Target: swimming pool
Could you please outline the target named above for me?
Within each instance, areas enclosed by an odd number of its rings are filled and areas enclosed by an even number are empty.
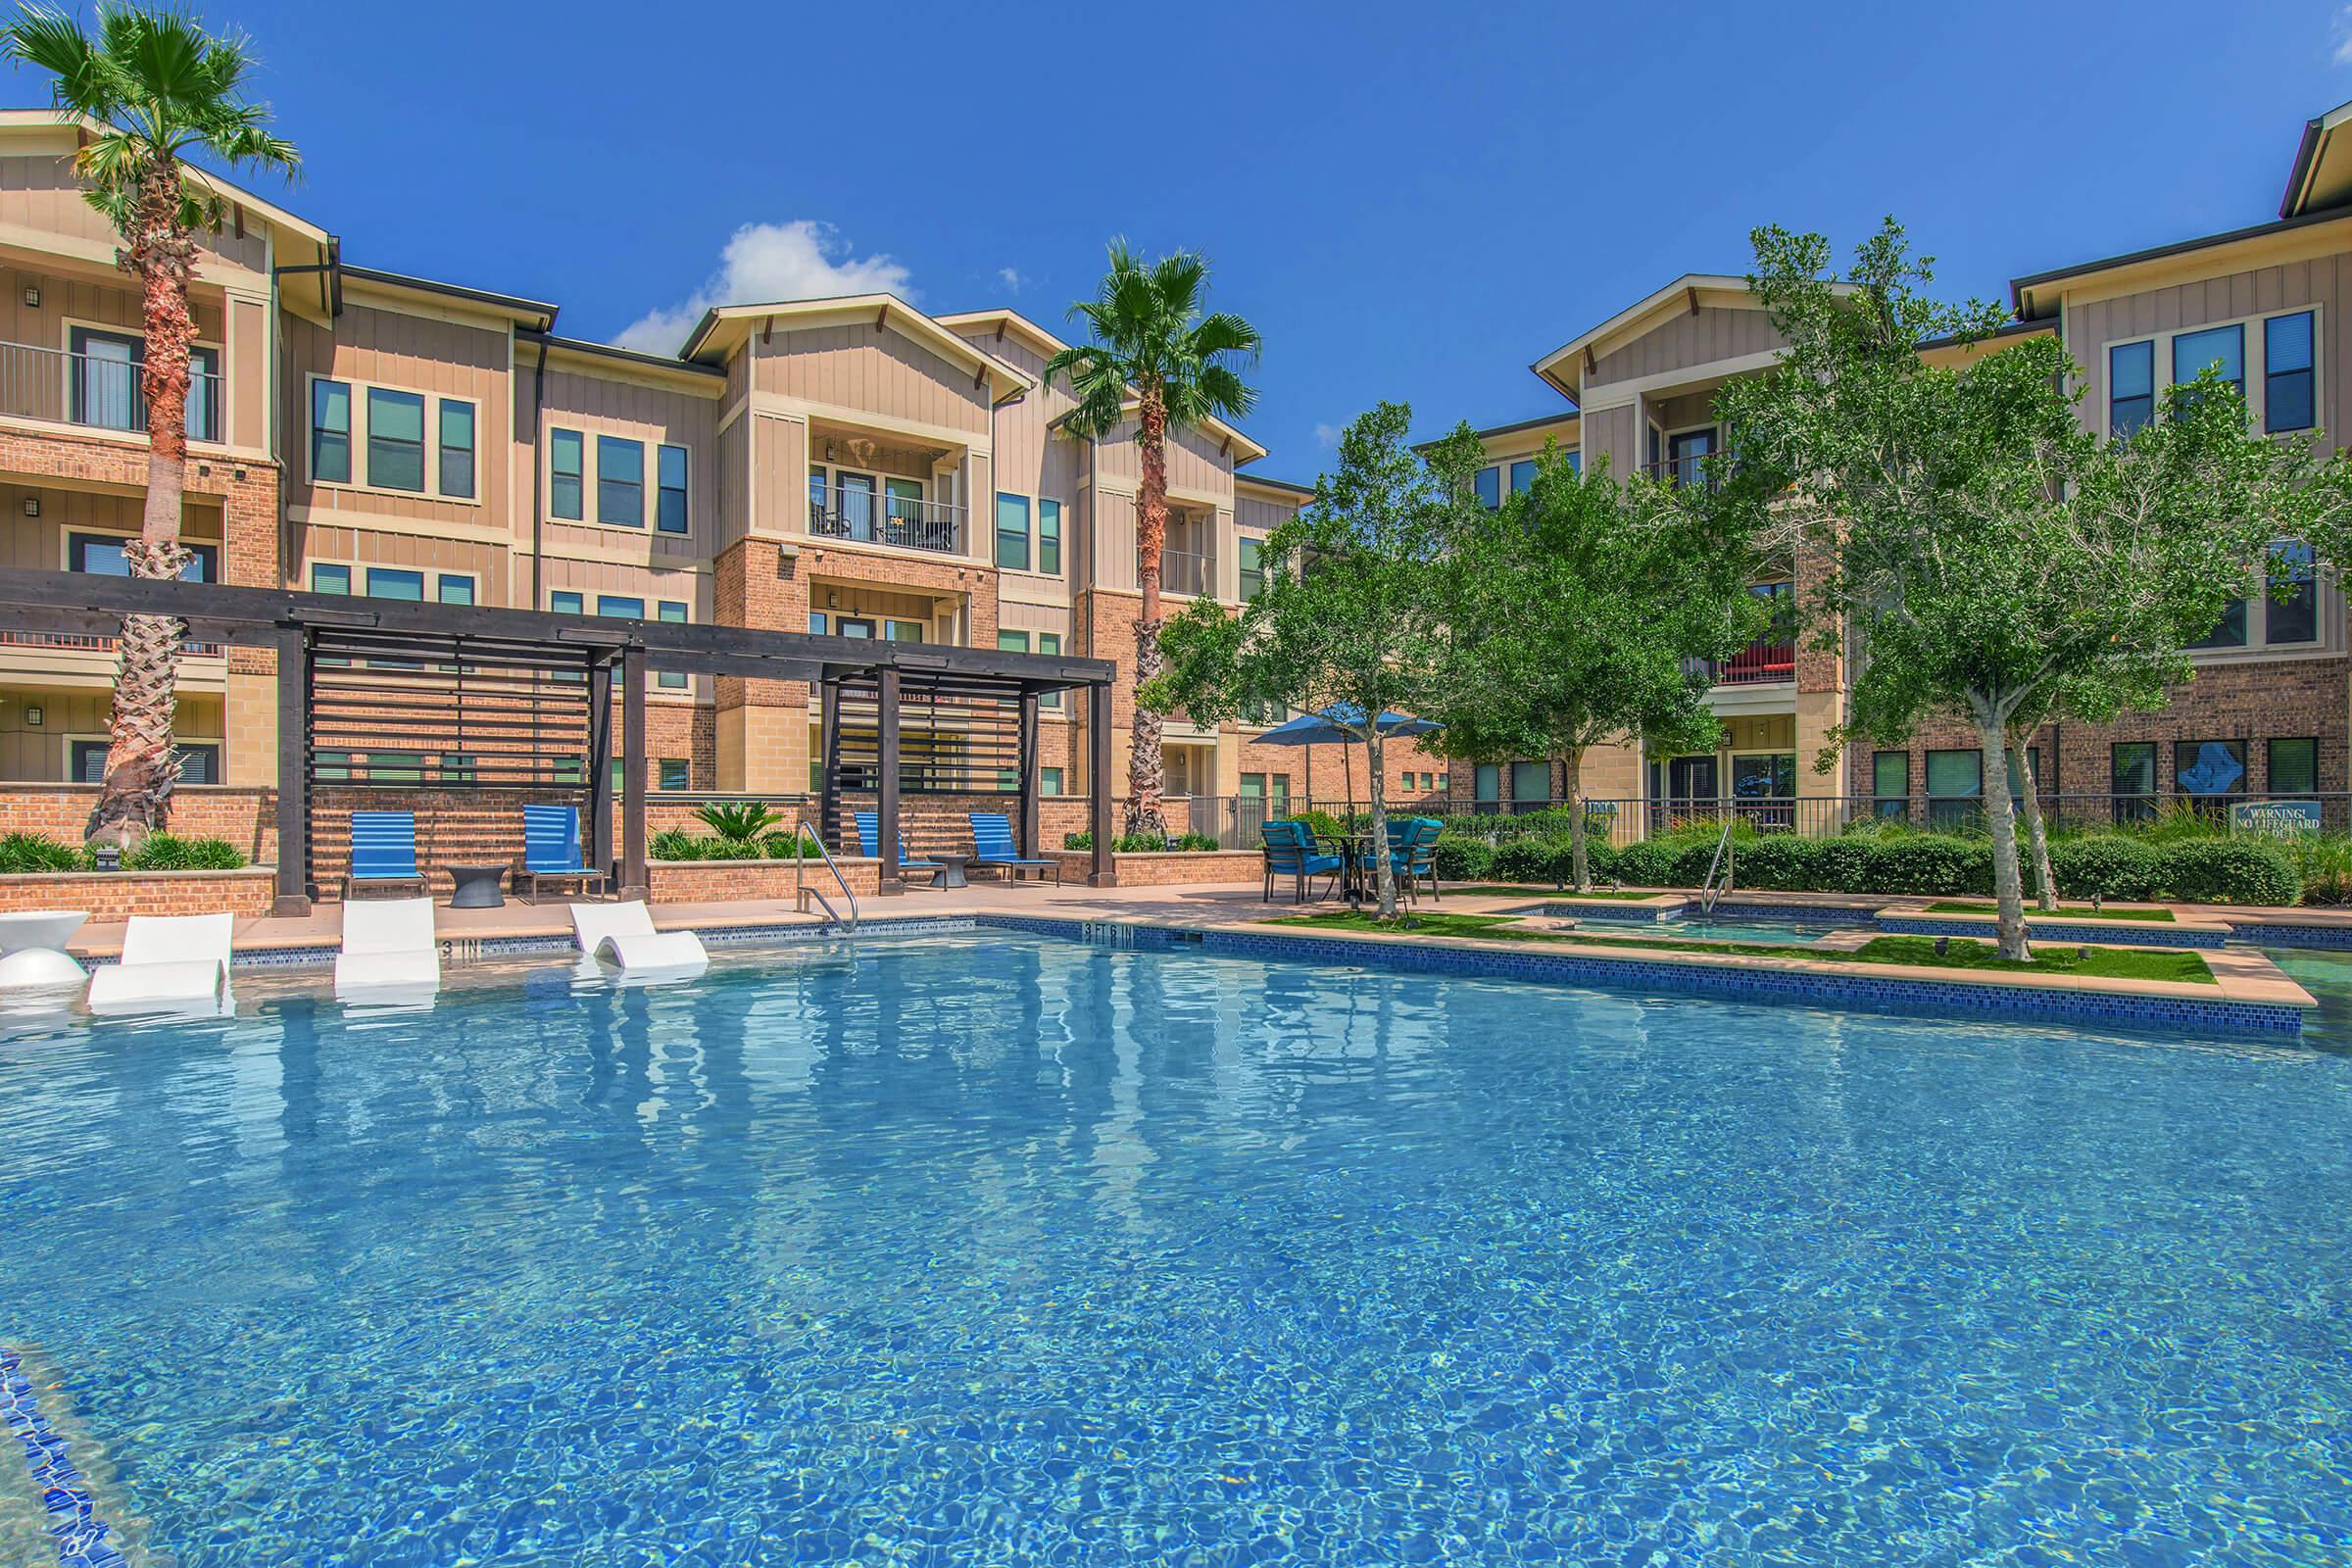
[[[234,1021],[26,1033],[0,1046],[0,1327],[117,1537],[189,1568],[600,1564],[1519,1562],[2352,1562],[2344,1327],[2352,1299],[2352,1059],[2343,1055],[1253,962],[984,932],[793,952],[727,953],[693,986],[573,992],[560,969],[507,970],[420,1014],[349,1018],[306,982],[241,980]],[[0,1562],[52,1561],[13,1451],[0,1451]]]

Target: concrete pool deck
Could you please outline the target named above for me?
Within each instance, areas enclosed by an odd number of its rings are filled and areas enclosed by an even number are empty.
[[[1465,954],[1481,972],[1535,974],[1576,983],[1779,996],[1834,1004],[1949,1004],[1967,1011],[2123,1018],[2292,1033],[2316,1001],[2261,954],[2242,948],[2201,950],[2216,984],[1984,971],[1578,943],[1572,932],[1539,943],[1268,926],[1269,918],[1348,907],[1338,900],[1299,904],[1279,894],[1269,902],[1254,883],[1104,889],[1024,882],[862,899],[861,918],[875,927],[934,919],[1126,928],[1173,940],[1215,936],[1220,951],[1348,956],[1427,968],[1423,954]],[[503,945],[561,945],[572,935],[566,900],[487,909],[436,908],[436,937],[463,953]],[[655,925],[746,937],[817,933],[834,922],[774,900],[654,906]],[[324,961],[340,943],[341,907],[323,904],[304,918],[241,917],[231,940],[239,956],[258,962]],[[1880,911],[1926,908],[1935,899],[1758,892],[1732,903],[1853,916],[1866,927]],[[1455,893],[1437,906],[1449,913],[1501,913],[1561,900],[1553,890],[1533,888],[1508,895]],[[2232,909],[2230,922],[2253,925],[2279,916],[2298,927],[2338,926],[2352,943],[2352,912]],[[87,960],[117,956],[124,926],[110,921],[84,926],[71,950]],[[2214,912],[2189,906],[2191,920]]]

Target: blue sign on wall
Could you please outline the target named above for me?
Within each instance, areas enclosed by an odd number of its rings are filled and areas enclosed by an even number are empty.
[[[2321,804],[2315,801],[2241,801],[2230,804],[2230,823],[2232,831],[2262,837],[2288,837],[2319,833],[2321,827]]]

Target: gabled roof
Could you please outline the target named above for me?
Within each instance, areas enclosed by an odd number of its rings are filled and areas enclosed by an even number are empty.
[[[682,360],[720,363],[733,349],[772,321],[802,327],[866,320],[878,328],[888,327],[987,380],[995,402],[1029,391],[1036,384],[1029,376],[984,351],[893,294],[876,293],[807,300],[721,306],[706,311],[677,356]]]
[[[2063,286],[2091,274],[2147,266],[2196,252],[2259,241],[2316,225],[2352,220],[2352,207],[2309,212],[2284,219],[2091,261],[2011,279],[2010,287],[2013,309],[2021,318],[2039,319],[2056,315]]]
[[[517,340],[530,345],[545,347],[551,354],[579,359],[601,368],[618,367],[660,376],[682,377],[697,383],[723,383],[725,371],[720,368],[662,355],[646,353],[603,343],[523,328],[517,331]]]
[[[1747,295],[1746,278],[1725,274],[1687,273],[1593,326],[1534,363],[1533,371],[1573,400],[1578,377],[1563,370],[1589,350],[1596,357],[1614,339],[1648,324],[1651,318],[1672,311],[1695,309],[1702,293]]]
[[[1311,498],[1315,493],[1314,486],[1253,474],[1237,473],[1236,478],[1237,487],[1246,487],[1265,490],[1293,497]]]
[[[2337,133],[2352,118],[2352,102],[2338,106],[2305,123],[2278,211],[2279,219],[2291,219],[2315,211],[2342,206],[2352,201],[2352,138]]]
[[[511,318],[523,327],[544,333],[552,326],[559,309],[556,305],[452,283],[448,283],[344,263],[340,268],[345,278],[394,293],[459,301]]]

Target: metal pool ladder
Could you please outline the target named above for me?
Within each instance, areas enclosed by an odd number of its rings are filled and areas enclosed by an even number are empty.
[[[1733,821],[1727,819],[1699,894],[1702,913],[1711,915],[1722,896],[1731,892],[1734,878]],[[1720,887],[1717,881],[1718,868],[1721,872]]]
[[[808,912],[810,901],[820,906],[833,923],[853,933],[858,929],[860,916],[857,899],[819,832],[810,829],[804,817],[796,822],[796,907],[802,912]],[[799,854],[800,844],[813,842],[823,862],[832,875],[850,910],[846,923],[837,908],[820,889],[808,886],[805,880],[806,858]]]

